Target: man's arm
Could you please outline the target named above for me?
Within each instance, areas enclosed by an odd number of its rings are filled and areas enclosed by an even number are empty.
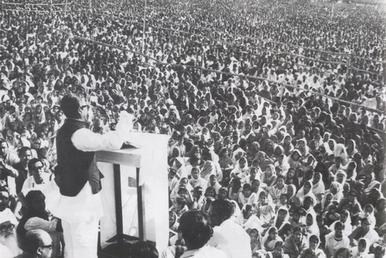
[[[109,150],[120,149],[125,139],[125,138],[115,131],[110,132],[102,135],[95,133],[88,129],[83,128],[76,131],[72,136],[71,140],[75,147],[79,150],[87,152],[103,150]]]
[[[30,230],[37,229],[42,229],[48,232],[55,232],[57,228],[58,220],[59,219],[50,220],[52,221],[47,220],[37,217],[33,217],[29,219],[28,219],[24,226],[24,229],[28,231]]]
[[[112,131],[102,135],[95,133],[88,129],[84,128],[77,130],[72,136],[71,140],[76,148],[82,151],[90,151],[109,150],[120,149],[124,141],[128,140],[127,134],[132,127],[132,117],[126,112],[121,112],[119,122],[116,127],[116,131]]]

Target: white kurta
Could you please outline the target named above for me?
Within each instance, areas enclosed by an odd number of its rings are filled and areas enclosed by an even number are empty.
[[[208,243],[209,245],[217,248],[225,252],[229,258],[248,258],[252,257],[250,242],[250,237],[242,227],[230,219],[228,219],[219,226],[214,227],[213,230],[214,232],[212,237]]]
[[[93,194],[89,183],[87,182],[77,196],[72,197],[60,195],[56,207],[52,208],[52,213],[56,216],[62,219],[63,224],[64,238],[66,244],[65,253],[65,258],[97,258],[97,242],[99,218],[103,215],[103,208],[100,193]],[[127,132],[131,127],[132,124],[130,115],[123,111],[120,116],[120,120],[117,126],[117,130],[102,135],[95,133],[88,129],[84,128],[78,130],[72,135],[71,140],[74,145],[78,150],[91,152],[92,151],[120,149],[124,141],[127,140]]]

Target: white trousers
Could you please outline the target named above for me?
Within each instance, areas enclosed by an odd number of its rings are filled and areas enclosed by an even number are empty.
[[[65,246],[64,251],[64,258],[97,258],[98,238],[98,228],[99,220],[96,216],[87,221],[77,222],[69,222],[62,220],[63,233],[64,237]]]

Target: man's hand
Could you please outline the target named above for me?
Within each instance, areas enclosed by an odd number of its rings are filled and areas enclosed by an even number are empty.
[[[125,111],[121,111],[119,116],[119,120],[116,127],[116,130],[121,132],[128,131],[132,130],[133,128],[133,119],[134,119],[133,115]]]

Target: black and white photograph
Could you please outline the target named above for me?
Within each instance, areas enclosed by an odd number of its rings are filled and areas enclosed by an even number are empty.
[[[385,258],[386,252],[386,0],[0,0],[0,258]]]

